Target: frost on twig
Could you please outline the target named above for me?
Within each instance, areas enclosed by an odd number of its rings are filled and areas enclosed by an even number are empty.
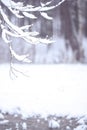
[[[43,43],[48,44],[53,43],[53,40],[49,38],[50,39],[46,38],[42,39],[39,35],[39,32],[35,31],[29,31],[29,27],[30,28],[34,25],[30,24],[32,25],[25,25],[20,27],[16,25],[13,23],[12,22],[9,18],[5,11],[4,11],[3,7],[9,10],[13,15],[14,16],[16,16],[16,18],[20,19],[21,22],[21,19],[30,18],[28,19],[36,20],[39,18],[37,17],[35,12],[39,13],[41,16],[47,20],[52,20],[52,17],[48,15],[47,11],[51,10],[57,7],[62,4],[65,0],[62,0],[55,5],[52,5],[52,4],[54,0],[52,0],[48,2],[43,3],[41,0],[40,5],[35,7],[34,5],[28,5],[30,4],[24,5],[24,3],[22,2],[15,2],[12,0],[0,0],[0,25],[2,32],[2,38],[5,42],[6,43],[8,44],[10,50],[11,58],[14,58],[19,61],[25,63],[29,63],[32,61],[28,58],[29,56],[29,54],[24,55],[20,55],[16,53],[13,49],[11,45],[12,45],[11,42],[12,44],[12,39],[13,37],[17,38],[21,38],[27,42],[27,43],[31,44],[35,44],[35,45],[39,43]],[[11,64],[11,71],[12,69],[12,63]],[[16,70],[15,68],[14,70],[14,66],[13,69],[15,72]],[[12,62],[12,60],[10,61]]]
[[[16,54],[16,53],[12,48],[10,45],[10,50],[12,57],[13,57],[17,60],[25,63],[31,63],[31,60],[28,59],[29,55],[29,54],[24,55],[20,55]]]
[[[12,80],[16,78],[21,74],[26,77],[30,77],[28,73],[27,75],[28,72],[24,70],[23,71],[23,67],[22,69],[18,68],[16,67],[18,66],[14,66],[14,65],[11,61],[10,64],[10,69],[9,74]]]

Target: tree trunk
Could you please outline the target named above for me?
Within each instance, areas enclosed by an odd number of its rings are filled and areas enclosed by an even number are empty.
[[[60,10],[61,22],[62,34],[64,35],[66,44],[66,48],[70,47],[68,46],[70,45],[73,51],[73,57],[74,61],[81,61],[83,58],[82,42],[83,34],[83,24],[82,19],[83,21],[82,12],[82,3],[85,3],[81,1],[83,0],[79,0],[77,1],[78,11],[77,9],[78,16],[77,21],[79,21],[78,24],[79,24],[78,27],[78,33],[75,33],[76,28],[75,25],[74,21],[73,20],[73,16],[76,14],[72,14],[72,11],[77,11],[75,10],[74,9],[72,5],[71,7],[71,1],[67,0],[61,5]],[[74,0],[73,2],[75,2]]]
[[[83,0],[79,0],[77,1],[78,3],[78,22],[79,20],[78,27],[78,35],[79,49],[79,59],[82,63],[83,62],[84,56],[84,51],[82,46],[83,44],[82,45],[83,41],[83,39],[84,29],[83,31],[84,27],[84,16],[83,18],[84,14],[84,2],[81,1]]]

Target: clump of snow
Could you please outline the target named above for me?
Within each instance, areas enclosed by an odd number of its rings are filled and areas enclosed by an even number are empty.
[[[15,128],[18,130],[19,128],[19,124],[17,122]]]
[[[70,130],[70,127],[68,126],[67,125],[66,130]]]
[[[22,124],[22,126],[23,130],[27,130],[27,125],[24,121]]]
[[[80,124],[84,124],[85,118],[84,116],[83,118],[79,119],[78,122]]]
[[[12,130],[12,128],[8,128],[10,129],[4,129],[7,130]]]
[[[49,16],[48,15],[48,14],[44,12],[41,12],[41,16],[45,17],[44,18],[48,20],[52,20],[53,18]]]
[[[87,130],[87,125],[79,125],[78,127],[74,128],[74,130]]]
[[[0,115],[0,119],[4,119],[4,116],[1,112]]]
[[[9,123],[9,120],[2,120],[4,121],[0,121],[0,124],[5,124]]]
[[[60,126],[58,122],[52,119],[49,121],[49,128],[59,128]]]

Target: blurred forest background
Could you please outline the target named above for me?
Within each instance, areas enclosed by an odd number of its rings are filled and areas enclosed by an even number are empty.
[[[52,10],[48,11],[48,15],[54,18],[52,19],[54,20],[48,20],[44,18],[37,12],[33,13],[39,18],[32,20],[28,18],[23,19],[19,19],[14,16],[13,15],[10,11],[5,8],[7,14],[12,22],[17,25],[20,26],[28,24],[33,24],[33,25],[30,29],[34,31],[38,31],[39,32],[41,37],[44,38],[50,38],[54,40],[54,43],[50,44],[42,44],[34,45],[27,43],[21,39],[19,37],[18,39],[16,38],[13,39],[13,47],[15,51],[19,54],[24,54],[29,53],[32,63],[42,64],[46,64],[51,63],[49,64],[68,63],[87,63],[87,0],[65,0],[65,2],[63,3],[58,7]],[[10,61],[10,54],[8,45],[5,43],[4,42],[0,36],[0,63],[6,63]],[[40,4],[40,0],[20,0],[23,1],[25,5],[28,3],[33,5],[35,6],[39,6]],[[50,4],[54,5],[56,4],[61,0],[53,0],[54,1]],[[50,0],[42,0],[44,3]],[[19,1],[15,0],[13,1],[17,2]]]

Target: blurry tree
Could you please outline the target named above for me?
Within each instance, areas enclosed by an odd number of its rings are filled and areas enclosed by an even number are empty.
[[[83,44],[81,43],[83,43],[84,29],[84,25],[85,21],[84,23],[85,19],[84,15],[85,17],[84,13],[85,15],[85,9],[84,11],[85,5],[85,1],[83,2],[80,0],[77,1],[78,5],[78,35],[79,49],[79,57],[80,61],[83,61],[84,57],[84,53]]]
[[[84,30],[84,6],[85,0],[84,2],[81,0],[76,0],[78,1],[74,0],[67,0],[60,6],[60,10],[61,24],[61,31],[64,36],[66,44],[66,46],[67,50],[69,46],[71,47],[74,54],[73,53],[74,59],[74,60],[83,62],[84,56],[84,51],[82,45],[82,41],[84,40],[82,40],[84,33],[83,28]]]
[[[84,11],[84,16],[83,14],[84,18],[84,31],[86,38],[87,36],[87,0],[85,0],[85,4]]]

